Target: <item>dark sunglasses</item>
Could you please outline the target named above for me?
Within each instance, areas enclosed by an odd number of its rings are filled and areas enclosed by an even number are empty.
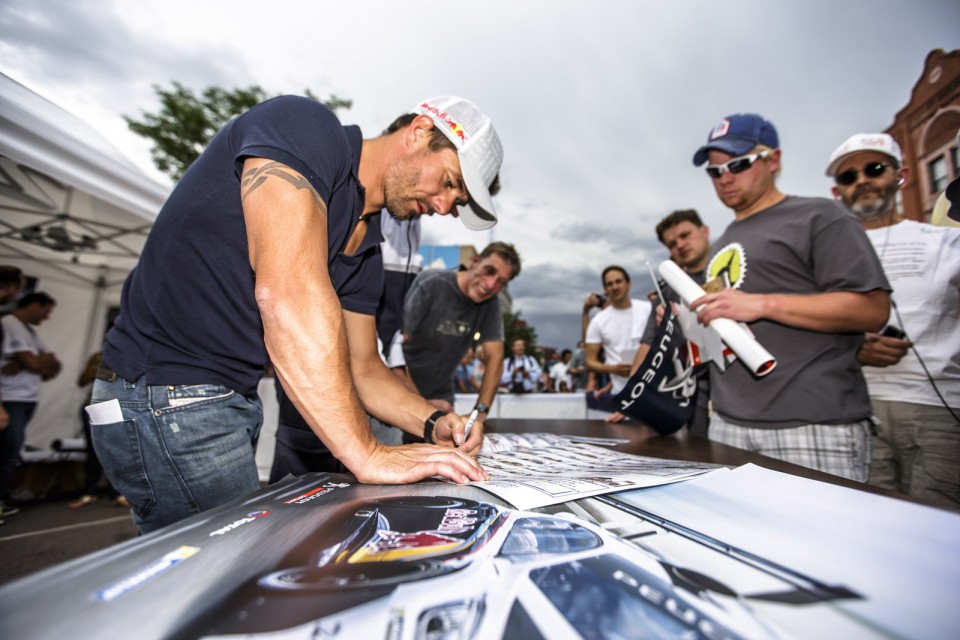
[[[864,165],[862,173],[870,178],[876,178],[882,175],[890,165],[882,162],[871,162]],[[860,172],[855,169],[850,169],[835,176],[835,180],[838,185],[848,186],[854,183],[857,179]]]
[[[728,172],[735,174],[742,172],[748,169],[758,160],[768,157],[770,153],[769,149],[758,153],[746,155],[734,158],[725,163],[719,164],[707,164],[706,171],[710,177],[716,179],[721,177],[724,172]]]

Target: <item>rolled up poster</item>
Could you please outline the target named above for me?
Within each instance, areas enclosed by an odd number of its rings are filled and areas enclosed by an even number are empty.
[[[709,328],[715,330],[723,341],[756,376],[761,377],[769,373],[776,367],[776,359],[755,338],[752,334],[738,322],[727,318],[717,318],[710,322]],[[659,266],[659,273],[667,283],[681,298],[686,306],[707,293],[675,263],[671,260],[665,260]]]

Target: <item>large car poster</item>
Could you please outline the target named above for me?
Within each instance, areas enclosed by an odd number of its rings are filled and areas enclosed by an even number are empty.
[[[695,534],[639,514],[633,501],[614,496],[593,497],[531,511],[516,510],[478,488],[433,482],[397,487],[359,486],[348,476],[314,474],[284,480],[246,498],[146,536],[35,575],[0,588],[0,613],[6,637],[151,638],[738,638],[824,637],[886,637],[885,631],[870,620],[850,615],[846,604],[870,597],[839,580],[826,584],[798,578],[803,567],[774,566],[760,558],[728,553],[721,542],[706,544]]]

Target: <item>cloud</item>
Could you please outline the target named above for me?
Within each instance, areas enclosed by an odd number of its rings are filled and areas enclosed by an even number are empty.
[[[0,69],[89,122],[142,167],[150,167],[147,142],[128,131],[121,115],[135,116],[158,108],[152,86],[176,80],[193,89],[261,85],[270,93],[299,92],[308,86],[320,94],[336,93],[355,102],[342,120],[361,125],[369,137],[423,97],[446,94],[467,96],[491,115],[504,143],[503,190],[497,200],[502,220],[491,234],[470,232],[454,219],[424,220],[424,243],[485,245],[493,239],[514,242],[524,259],[524,272],[512,288],[525,316],[551,321],[556,312],[577,326],[582,298],[599,284],[599,271],[610,263],[622,263],[640,283],[645,261],[666,257],[653,232],[657,221],[675,208],[696,208],[717,238],[733,217],[717,200],[709,180],[689,160],[712,126],[729,112],[758,111],[773,120],[781,135],[784,163],[781,190],[802,195],[827,195],[829,186],[822,169],[832,148],[855,131],[883,129],[906,103],[931,48],[956,49],[960,6],[955,0],[932,0],[916,6],[897,0],[809,0],[791,3],[745,0],[733,10],[705,0],[666,2],[551,0],[488,0],[479,7],[467,3],[358,0],[354,2],[274,0],[269,7],[223,0],[166,0],[162,3],[131,3],[118,0],[3,0],[0,4]]]
[[[136,43],[127,37],[128,29],[111,14],[97,11],[95,3],[88,0],[57,4],[52,12],[50,6],[24,0],[6,0],[0,7],[0,36],[9,48],[4,57],[8,64],[15,57],[32,74],[43,77],[45,81],[70,83],[89,82],[93,73],[93,80],[102,81],[116,64],[125,58],[116,56],[117,47],[133,48]],[[92,42],[103,43],[107,46],[91,47]]]
[[[567,266],[560,264],[537,264],[524,268],[519,276],[510,284],[510,290],[515,302],[515,308],[521,307],[520,302],[531,302],[540,307],[547,308],[552,304],[568,308],[572,304],[579,305],[589,292],[600,288],[600,274],[592,269],[581,266]]]
[[[534,311],[530,313],[523,312],[522,317],[537,331],[538,344],[542,346],[548,346],[558,349],[575,347],[580,338],[581,330],[580,318],[579,314],[561,313],[551,313]]]
[[[654,221],[647,216],[641,216],[638,220],[636,226],[630,227],[607,225],[599,225],[584,221],[557,227],[551,231],[550,237],[575,242],[594,241],[603,243],[608,249],[612,258],[627,252],[636,252],[653,253],[663,248],[653,233],[659,216]]]
[[[213,78],[229,78],[234,74],[241,76],[235,60],[229,65],[219,56],[211,55],[220,47],[200,45],[187,49],[173,47],[146,23],[132,23],[121,13],[110,11],[101,0],[83,0],[37,3],[26,0],[5,0],[0,6],[0,36],[11,50],[3,53],[4,64],[18,66],[28,78],[40,78],[56,86],[66,87],[100,96],[104,102],[124,105],[125,92],[116,90],[122,86],[129,92],[131,86],[148,87],[156,82],[166,84],[175,79],[189,86],[198,83],[204,86]]]

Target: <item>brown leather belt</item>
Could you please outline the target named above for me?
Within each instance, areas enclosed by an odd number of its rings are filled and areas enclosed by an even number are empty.
[[[96,379],[111,383],[116,381],[119,377],[117,373],[107,366],[105,362],[102,362],[95,375]]]

